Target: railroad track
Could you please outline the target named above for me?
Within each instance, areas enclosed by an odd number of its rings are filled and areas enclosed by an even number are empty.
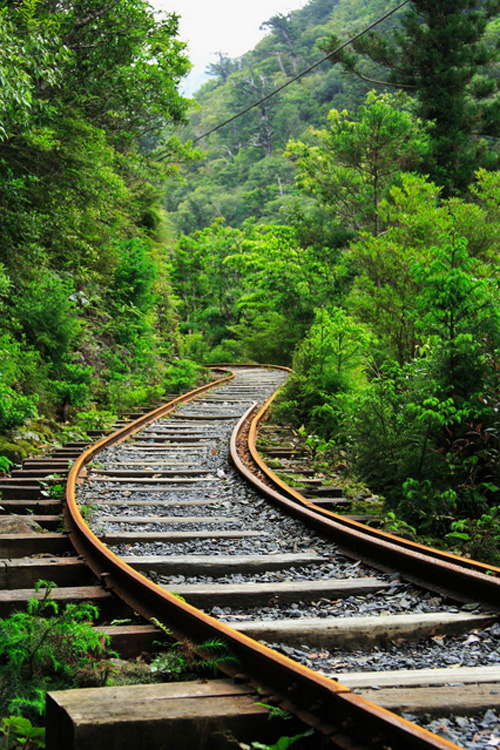
[[[366,671],[360,674],[349,661],[354,647],[364,646],[380,656],[389,643],[433,637],[442,645],[464,643],[472,651],[486,632],[495,645],[499,643],[492,613],[499,610],[500,571],[374,531],[350,517],[340,517],[327,508],[343,504],[334,488],[327,490],[333,497],[307,499],[268,470],[255,448],[256,431],[266,409],[254,416],[255,404],[267,401],[287,374],[282,369],[232,368],[237,377],[222,379],[214,392],[205,387],[193,402],[190,395],[149,414],[83,452],[81,446],[68,446],[53,457],[58,470],[68,470],[68,458],[77,458],[69,474],[64,533],[52,530],[45,534],[4,534],[0,542],[3,560],[3,613],[32,596],[31,586],[40,578],[56,581],[59,599],[91,598],[99,604],[104,622],[124,615],[126,607],[142,616],[128,625],[100,627],[111,635],[113,646],[128,657],[150,647],[159,630],[149,623],[153,617],[166,624],[176,638],[199,643],[214,637],[223,638],[238,659],[238,666],[226,665],[223,671],[293,712],[338,748],[449,748],[458,746],[366,700],[366,695],[394,709],[411,711],[444,700],[453,706],[453,689],[416,688],[419,682],[413,670]],[[36,496],[45,466],[26,462],[24,474],[3,481],[4,509],[21,514],[29,510],[48,528],[54,527],[55,502]],[[500,680],[498,654],[488,663],[459,671],[426,670],[425,685],[460,683],[493,705],[495,686]],[[227,464],[226,449],[231,434],[231,456],[245,484]],[[77,508],[93,509],[87,526]],[[360,616],[365,600],[376,614]],[[380,690],[357,694],[372,687],[390,686],[382,697]],[[53,748],[64,746],[52,732]],[[249,479],[259,492],[246,486]],[[57,719],[61,707],[52,708]]]

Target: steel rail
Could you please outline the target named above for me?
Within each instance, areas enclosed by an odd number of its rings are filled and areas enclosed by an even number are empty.
[[[69,537],[75,548],[107,590],[124,601],[148,620],[155,618],[166,625],[176,639],[199,643],[209,638],[223,638],[239,662],[238,666],[220,665],[224,672],[255,687],[264,699],[271,699],[329,737],[333,747],[340,750],[368,748],[389,748],[393,750],[456,749],[455,745],[414,725],[352,693],[348,688],[315,672],[272,650],[198,610],[162,588],[133,569],[104,545],[87,526],[79,511],[75,496],[75,488],[87,463],[103,449],[121,442],[147,424],[166,414],[178,403],[189,401],[208,389],[232,379],[232,375],[176,399],[137,420],[130,425],[101,440],[82,454],[73,465],[68,478],[64,508],[64,516]]]
[[[361,726],[369,725],[372,733],[378,731],[382,735],[389,725],[394,734],[390,742],[396,741],[396,745],[390,744],[386,746],[382,741],[381,747],[388,747],[392,750],[396,748],[411,748],[416,747],[439,748],[444,747],[457,749],[459,747],[443,739],[350,691],[345,690],[337,694],[337,700],[342,706],[341,713],[345,712],[347,724],[352,732],[356,725],[352,721],[361,722]],[[302,513],[294,513],[296,503],[280,495],[259,480],[245,464],[239,455],[238,444],[241,439],[242,432],[256,408],[254,404],[242,417],[232,434],[230,444],[230,452],[233,463],[239,472],[252,484],[271,499],[276,500],[290,512],[304,520]],[[269,406],[277,395],[276,392],[264,406]],[[307,669],[307,676],[316,674],[313,670]],[[356,712],[356,719],[352,713],[355,706]],[[249,423],[254,424],[255,418]],[[247,439],[249,445],[250,434]],[[335,684],[335,680],[329,681]],[[266,469],[265,464],[261,462]]]
[[[267,465],[259,455],[256,445],[259,425],[276,397],[277,391],[251,420],[248,437],[248,450],[257,467],[266,477],[272,487],[260,482],[260,491],[318,529],[322,530],[346,549],[374,565],[401,571],[413,582],[423,584],[440,593],[454,597],[461,601],[480,602],[496,612],[500,612],[500,568],[486,564],[414,542],[375,528],[320,507],[281,480]],[[255,483],[254,473],[248,471],[247,479]]]

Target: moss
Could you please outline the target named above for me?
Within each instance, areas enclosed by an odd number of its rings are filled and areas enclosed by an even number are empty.
[[[54,422],[43,419],[31,420],[24,426],[20,427],[6,435],[0,435],[0,456],[4,456],[18,465],[26,457],[37,454],[46,449],[48,444],[53,443],[56,438],[55,433],[60,431],[60,427]]]
[[[43,419],[28,422],[26,429],[38,434],[42,438],[46,440],[53,440],[55,435],[61,429],[59,424],[53,420]]]
[[[266,462],[267,466],[273,469],[278,469],[281,467],[281,463],[279,460],[275,459],[266,459]]]
[[[19,463],[28,456],[32,446],[23,441],[11,441],[13,440],[0,435],[0,455],[4,456],[14,463]]]

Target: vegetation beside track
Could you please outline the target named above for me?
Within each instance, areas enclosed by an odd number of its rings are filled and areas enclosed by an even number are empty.
[[[0,619],[0,718],[0,747],[4,750],[31,750],[44,747],[44,717],[47,691],[89,687],[186,681],[198,678],[208,679],[217,675],[219,664],[234,660],[224,641],[215,639],[199,644],[174,642],[168,629],[159,622],[159,639],[152,653],[143,652],[137,659],[123,660],[110,646],[110,636],[103,634],[95,624],[99,614],[98,608],[91,602],[66,604],[62,608],[51,594],[56,585],[47,581],[39,581],[34,588],[41,595],[30,600],[26,611],[17,611],[5,619]],[[200,650],[206,655],[201,659]]]
[[[259,113],[252,110],[204,142],[207,159],[172,133],[187,121],[192,104],[178,93],[178,83],[189,66],[173,14],[157,18],[145,0],[128,0],[105,9],[93,0],[82,6],[71,1],[57,14],[50,2],[8,3],[0,14],[0,39],[7,52],[0,73],[9,83],[0,93],[0,356],[0,471],[52,441],[58,425],[68,421],[85,430],[105,424],[111,416],[192,383],[203,364],[221,360],[291,363],[296,371],[275,414],[347,455],[355,475],[385,501],[386,510],[420,535],[464,546],[467,553],[496,561],[499,547],[500,429],[499,173],[498,36],[500,8],[497,2],[411,2],[355,50],[366,57],[346,57],[294,83]],[[263,20],[270,34],[239,62],[220,56],[209,81],[197,95],[200,105],[185,134],[193,136],[288,79],[338,36],[357,31],[387,10],[383,2],[311,0],[300,11]],[[183,185],[166,182],[187,162],[190,166]],[[443,65],[429,65],[433,53]]]
[[[328,441],[315,433],[310,433],[302,426],[296,429],[289,423],[273,419],[272,409],[268,419],[260,428],[257,446],[269,467],[282,479],[291,486],[301,486],[305,476],[340,488],[344,497],[351,501],[348,507],[332,507],[333,512],[359,515],[367,524],[426,545],[497,566],[500,561],[500,511],[494,507],[475,518],[464,518],[458,521],[451,513],[446,517],[442,511],[435,523],[450,530],[443,535],[437,535],[433,524],[426,524],[423,531],[404,520],[404,514],[394,512],[383,496],[376,494],[361,480],[356,472],[356,464],[349,449],[333,440]],[[273,455],[273,450],[290,451],[290,457],[285,461]],[[276,411],[279,418],[280,407],[278,402]]]

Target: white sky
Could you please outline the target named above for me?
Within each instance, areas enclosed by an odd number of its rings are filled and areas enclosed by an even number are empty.
[[[231,57],[238,57],[253,48],[266,32],[259,29],[261,24],[277,13],[286,13],[304,6],[308,0],[247,0],[243,2],[231,0],[150,0],[151,5],[157,9],[176,13],[180,15],[180,29],[179,38],[189,44],[189,57],[194,67],[186,83],[186,93],[190,94],[197,85],[197,80],[201,83],[206,66],[217,59],[214,53],[220,52],[225,53]]]

